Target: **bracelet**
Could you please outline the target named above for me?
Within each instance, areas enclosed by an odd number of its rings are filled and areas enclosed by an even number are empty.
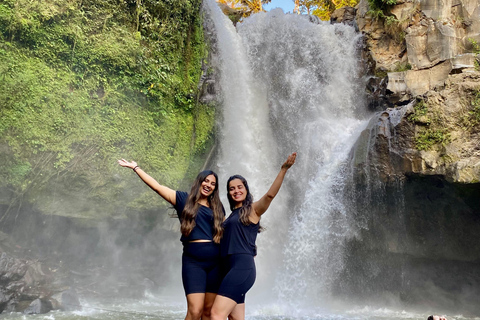
[[[136,171],[136,170],[140,167],[138,165],[134,167],[133,170],[135,173]]]

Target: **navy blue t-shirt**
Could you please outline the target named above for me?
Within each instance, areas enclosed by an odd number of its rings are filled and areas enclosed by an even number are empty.
[[[214,215],[212,210],[208,207],[200,205],[195,220],[196,225],[191,232],[188,237],[187,237],[182,234],[181,241],[184,242],[189,242],[195,240],[213,240],[214,228],[213,229],[214,221]],[[181,223],[182,217],[182,213],[184,209],[188,197],[188,193],[181,191],[176,191],[176,203],[174,207]]]
[[[255,244],[260,224],[258,223],[251,223],[248,225],[244,225],[240,220],[240,208],[236,208],[223,223],[224,229],[224,233],[221,242],[221,256],[223,257],[232,254],[250,254],[256,257],[256,246]]]

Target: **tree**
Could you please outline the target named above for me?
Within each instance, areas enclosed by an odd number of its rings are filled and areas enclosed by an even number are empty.
[[[318,7],[320,1],[316,0],[296,0],[295,3],[299,14],[300,13],[305,13],[305,11],[308,15],[312,14],[312,11]],[[325,0],[328,1],[330,0]]]
[[[223,4],[233,9],[240,8],[242,7],[241,0],[217,0],[218,3]]]
[[[217,0],[217,2],[232,9],[236,10],[242,13],[242,17],[247,17],[252,14],[260,12],[264,12],[263,5],[271,2],[271,0]]]
[[[347,6],[355,6],[359,0],[293,0],[295,4],[295,7],[298,13],[303,13],[312,14],[317,16],[323,20],[329,20],[332,12],[337,9]]]
[[[247,15],[245,16],[249,16],[250,14],[259,12],[266,11],[263,9],[263,5],[271,2],[271,0],[241,0],[242,4],[247,7]]]

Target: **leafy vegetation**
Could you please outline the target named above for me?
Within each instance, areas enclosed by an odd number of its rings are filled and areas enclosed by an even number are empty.
[[[385,19],[387,24],[390,24],[396,21],[395,17],[390,14],[390,11],[391,7],[397,4],[397,0],[368,0],[369,6],[370,7],[369,14],[370,14],[376,18],[380,18]]]
[[[469,38],[468,40],[471,45],[472,52],[477,55],[474,62],[474,67],[476,71],[480,71],[480,63],[479,59],[480,59],[478,55],[480,54],[480,45],[475,39]]]
[[[463,128],[466,130],[471,131],[475,128],[480,125],[480,90],[476,90],[472,93],[471,97],[467,103],[469,104],[468,106],[469,110],[463,120]]]
[[[104,217],[158,206],[161,202],[152,200],[153,196],[143,186],[125,194],[127,184],[140,185],[116,164],[116,159],[123,157],[136,160],[146,171],[166,185],[176,187],[188,171],[199,169],[190,167],[193,159],[207,148],[213,132],[214,108],[197,103],[197,86],[205,53],[203,34],[199,12],[200,0],[55,0],[5,0],[0,5],[0,145],[0,222],[26,201],[45,213],[86,217]]]
[[[428,107],[424,100],[418,100],[414,107],[414,111],[413,113],[409,115],[408,119],[413,122],[426,124],[429,125],[431,121],[429,117],[427,115],[428,111]]]
[[[314,15],[318,16],[322,20],[329,21],[333,12],[337,9],[347,6],[354,7],[358,4],[359,0],[313,0],[315,1],[310,0],[304,1],[300,0],[300,2],[304,2],[306,5],[300,6],[300,10],[310,12]],[[309,5],[312,8],[308,8]]]
[[[451,137],[448,131],[449,130],[442,125],[440,119],[434,115],[429,111],[427,103],[423,100],[419,100],[414,107],[414,111],[408,118],[409,121],[413,122],[419,127],[415,139],[415,145],[418,150],[430,150],[439,145],[444,146],[451,141]]]
[[[394,68],[393,72],[401,72],[411,70],[412,68],[411,64],[407,62],[398,62],[396,65],[395,70]]]
[[[225,10],[224,8],[224,12],[230,19],[235,24],[243,18],[247,17],[255,13],[264,12],[263,5],[271,2],[271,0],[217,0],[217,2],[221,4],[225,7],[230,9]]]
[[[468,40],[472,47],[472,52],[476,54],[480,54],[480,45],[475,39],[471,38],[468,39]]]
[[[418,150],[430,150],[435,145],[440,144],[444,147],[450,140],[450,135],[446,129],[432,129],[428,128],[430,129],[421,130],[415,138],[415,143]]]

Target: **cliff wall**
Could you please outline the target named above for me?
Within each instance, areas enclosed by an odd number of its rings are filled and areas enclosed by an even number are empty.
[[[399,1],[384,12],[384,17],[375,16],[374,11],[366,0],[362,0],[356,8],[355,23],[364,36],[364,55],[367,69],[369,106],[375,112],[368,127],[361,135],[352,152],[352,180],[345,193],[357,231],[357,236],[347,241],[347,268],[338,290],[342,294],[358,296],[365,291],[372,301],[398,301],[411,305],[424,305],[433,310],[471,314],[480,314],[476,299],[480,294],[480,180],[480,76],[477,53],[480,27],[480,7],[478,1],[445,1],[439,0]]]

